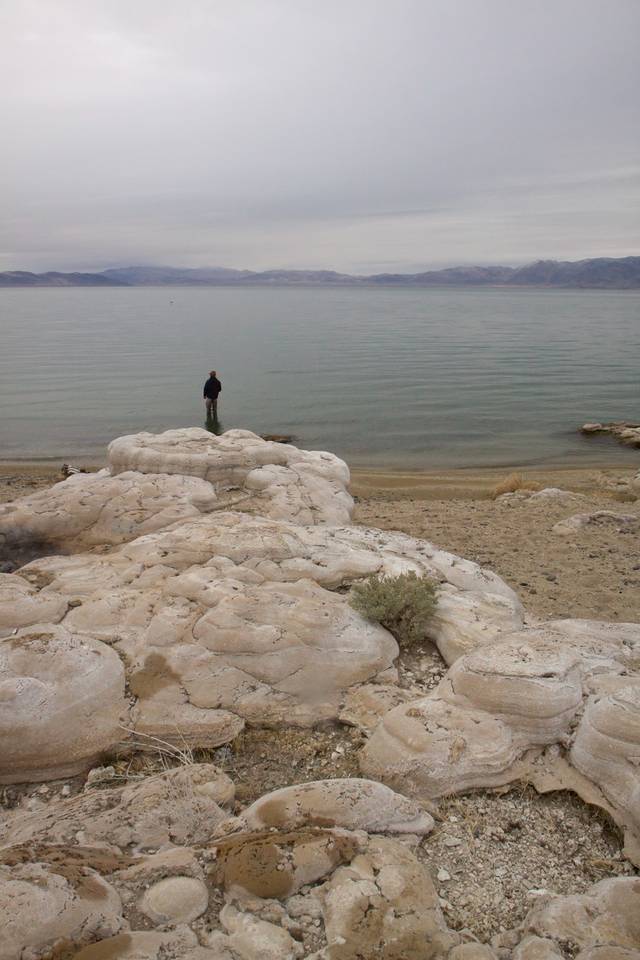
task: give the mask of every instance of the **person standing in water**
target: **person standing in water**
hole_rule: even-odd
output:
[[[203,397],[205,401],[206,411],[208,419],[217,419],[217,409],[218,397],[222,388],[220,381],[217,377],[216,371],[212,370],[204,386],[203,393]]]

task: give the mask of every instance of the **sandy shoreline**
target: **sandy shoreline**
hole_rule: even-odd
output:
[[[380,468],[355,467],[351,469],[351,491],[357,497],[390,497],[394,499],[485,499],[491,497],[494,487],[510,473],[519,473],[528,481],[544,486],[554,486],[578,492],[588,492],[601,488],[603,478],[631,478],[640,468],[640,452],[636,465],[594,463],[577,466],[554,465],[529,467],[514,466],[486,467],[462,467],[421,470],[406,470],[400,467]],[[62,473],[63,458],[50,459],[0,460],[0,486],[8,483],[16,489],[23,479],[26,489],[34,485],[43,486],[63,478]],[[71,458],[72,466],[91,471],[106,467],[106,460],[95,458]]]
[[[617,464],[593,464],[580,466],[510,467],[468,467],[439,470],[409,471],[398,469],[385,470],[358,468],[351,470],[351,490],[355,496],[364,498],[374,496],[391,497],[395,499],[486,499],[491,497],[495,486],[511,473],[521,474],[526,481],[538,484],[542,487],[551,486],[578,492],[589,492],[600,488],[604,478],[631,478],[640,467],[640,454],[636,467]]]

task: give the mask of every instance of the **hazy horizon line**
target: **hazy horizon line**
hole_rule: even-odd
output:
[[[493,259],[432,262],[428,265],[417,265],[412,268],[405,266],[396,270],[385,269],[374,272],[355,272],[333,267],[308,266],[304,267],[282,266],[273,266],[261,269],[247,266],[224,266],[218,263],[181,266],[170,263],[131,261],[115,265],[95,267],[76,267],[64,269],[51,268],[36,270],[31,270],[19,267],[10,268],[0,271],[0,273],[28,273],[33,275],[52,274],[102,274],[114,271],[138,269],[142,270],[146,269],[188,271],[197,270],[216,270],[234,272],[246,272],[258,274],[278,272],[301,273],[309,272],[320,273],[333,273],[354,277],[365,277],[392,273],[400,275],[409,275],[454,269],[477,268],[485,269],[497,268],[514,270],[539,263],[576,264],[599,260],[618,261],[640,257],[640,253],[631,253],[618,256],[597,255],[575,259],[539,256],[535,258],[510,263]]]

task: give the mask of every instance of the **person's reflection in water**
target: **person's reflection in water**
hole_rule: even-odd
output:
[[[218,419],[217,414],[207,413],[205,425],[205,429],[218,436],[224,433],[224,427],[221,421]]]

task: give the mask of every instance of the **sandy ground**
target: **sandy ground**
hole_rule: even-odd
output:
[[[62,461],[58,463],[42,462],[30,462],[0,461],[0,504],[41,490],[65,478]],[[99,469],[101,465],[89,465],[82,468],[89,470]]]
[[[353,471],[352,490],[357,500],[355,522],[409,533],[492,568],[518,590],[530,615],[544,617],[577,617],[640,621],[640,525],[607,522],[565,538],[551,532],[554,523],[576,513],[604,510],[640,517],[640,501],[632,502],[606,488],[608,484],[634,475],[634,468],[522,470],[526,481],[578,492],[580,498],[570,502],[494,501],[490,493],[509,470],[463,470],[421,473]],[[623,855],[620,834],[606,816],[566,791],[540,796],[531,788],[517,785],[505,793],[482,791],[443,800],[436,810],[437,828],[416,851],[431,873],[450,926],[482,940],[521,921],[540,892],[577,893],[603,877],[637,873]],[[232,743],[213,751],[198,751],[195,759],[220,765],[236,782],[238,809],[264,793],[289,784],[331,777],[359,776],[358,753],[365,737],[357,730],[340,724],[329,724],[316,730],[247,730]],[[43,489],[62,478],[59,464],[0,464],[0,503]],[[426,692],[438,684],[446,667],[432,645],[424,643],[401,655],[398,665],[401,685]],[[0,806],[36,808],[59,796],[61,790],[82,791],[84,777],[67,782],[0,789]],[[138,754],[110,760],[116,781],[148,775],[166,764],[167,758]]]
[[[356,523],[401,531],[426,539],[447,550],[492,568],[517,590],[528,610],[534,615],[547,618],[576,617],[622,621],[640,621],[640,526],[606,521],[566,538],[551,532],[555,523],[574,514],[603,510],[640,517],[640,504],[607,489],[606,484],[633,476],[634,469],[563,469],[522,471],[525,481],[576,492],[579,496],[570,502],[528,501],[501,502],[490,499],[492,490],[510,471],[456,471],[449,473],[416,474],[353,472],[352,490],[357,499]]]

